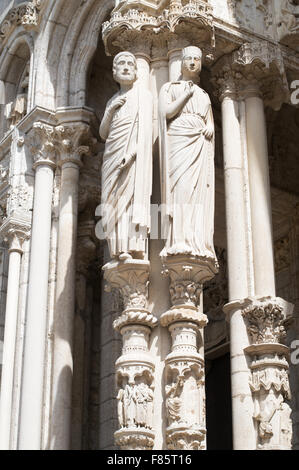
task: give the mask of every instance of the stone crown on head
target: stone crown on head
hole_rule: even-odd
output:
[[[195,46],[188,46],[182,49],[182,60],[189,54],[192,52],[194,53],[195,51],[202,59],[202,51],[199,47]]]

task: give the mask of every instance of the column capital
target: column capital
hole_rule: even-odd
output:
[[[230,55],[224,56],[217,61],[212,70],[214,86],[221,102],[226,96],[237,97],[240,99],[245,99],[252,96],[261,96],[266,104],[277,110],[287,98],[288,94],[288,86],[281,51],[279,46],[263,41],[259,41],[244,44]]]
[[[0,237],[9,243],[9,252],[15,251],[23,254],[22,245],[25,240],[29,239],[30,235],[31,227],[31,222],[29,217],[17,214],[13,214],[5,220],[0,229]]]
[[[28,135],[27,144],[33,156],[34,163],[33,166],[34,169],[41,165],[46,165],[55,170],[56,165],[56,161],[57,153],[55,142],[55,129],[53,125],[50,125],[43,122],[35,122],[32,127]]]
[[[82,122],[72,123],[62,124],[55,127],[55,142],[57,146],[58,156],[58,165],[62,167],[68,164],[72,164],[81,167],[82,163],[81,159],[83,155],[89,155],[97,141],[91,134],[90,127],[87,123]]]
[[[294,305],[290,303],[279,297],[274,297],[268,296],[262,297],[252,296],[242,299],[236,299],[224,305],[223,310],[227,317],[227,321],[229,321],[231,316],[234,312],[238,310],[247,311],[254,310],[256,308],[260,308],[264,309],[271,305],[276,305],[280,310],[284,312],[284,320],[288,321],[291,319],[294,307]]]

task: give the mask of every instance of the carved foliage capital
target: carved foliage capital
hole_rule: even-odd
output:
[[[89,155],[93,149],[97,141],[91,134],[89,125],[82,123],[77,124],[60,125],[55,127],[55,138],[60,157],[59,164],[62,165],[68,162],[72,162],[80,166],[81,164],[81,157],[84,155]]]
[[[10,251],[17,251],[22,252],[22,243],[30,237],[30,220],[12,216],[6,219],[4,223],[1,227],[0,234],[1,238],[8,242]]]
[[[279,108],[284,100],[287,98],[288,90],[287,81],[281,52],[279,47],[264,41],[259,41],[243,44],[239,49],[228,56],[225,56],[218,61],[213,68],[213,81],[216,91],[221,99],[229,95],[237,95],[242,98],[261,95],[267,105],[271,106],[275,109]]]
[[[35,122],[28,136],[27,142],[26,142],[33,156],[35,169],[39,164],[47,164],[52,167],[55,167],[56,161],[57,151],[55,141],[55,128],[51,125],[40,122]]]
[[[282,307],[276,303],[268,302],[259,302],[244,309],[242,313],[247,322],[247,327],[251,340],[253,344],[270,343],[280,343],[281,341],[286,335],[284,323],[285,317]]]
[[[202,284],[206,281],[212,279],[217,271],[218,267],[216,260],[205,258],[196,258],[188,255],[184,256],[179,255],[177,256],[171,256],[163,258],[163,269],[162,274],[166,277],[170,276],[170,293],[172,304],[175,306],[188,306],[198,308],[200,301],[202,290]]]

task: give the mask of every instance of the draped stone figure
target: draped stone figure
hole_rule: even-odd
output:
[[[100,137],[106,141],[102,169],[102,224],[105,237],[108,241],[111,257],[122,260],[133,258],[143,259],[147,248],[147,240],[150,224],[150,201],[152,181],[152,100],[150,92],[136,83],[137,75],[137,66],[135,56],[128,52],[121,52],[114,57],[113,68],[113,77],[120,85],[120,90],[108,101],[100,129]]]
[[[166,242],[165,246],[161,253],[162,258],[169,255],[185,254],[216,259],[213,243],[214,220],[214,127],[211,104],[208,94],[197,85],[201,68],[202,51],[196,47],[188,47],[182,50],[182,80],[166,83],[161,89],[159,100],[160,159],[162,202],[164,209],[163,217]]]

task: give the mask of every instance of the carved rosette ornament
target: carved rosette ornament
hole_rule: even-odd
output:
[[[122,356],[116,362],[116,371],[118,415],[120,429],[115,434],[115,441],[117,446],[124,450],[149,450],[153,448],[155,435],[153,425],[154,373],[155,368],[153,359],[149,352],[149,344],[151,331],[157,324],[157,320],[148,309],[149,262],[144,260],[128,259],[124,261],[112,261],[103,267],[104,277],[108,284],[106,290],[110,291],[116,289],[121,295],[124,307],[122,314],[114,322],[113,327],[122,334],[123,342]]]
[[[168,424],[167,431],[167,447],[172,450],[196,450],[205,449],[206,445],[205,404],[205,378],[203,348],[203,329],[207,323],[207,317],[202,311],[202,287],[204,282],[213,278],[217,270],[216,261],[209,259],[201,259],[186,255],[168,256],[163,259],[164,267],[163,274],[170,277],[170,294],[172,305],[171,309],[162,315],[160,321],[161,325],[169,328],[172,339],[172,349],[165,360],[165,402]]]
[[[289,321],[292,311],[292,305],[278,298],[267,297],[260,299],[248,299],[246,307],[243,311],[243,316],[246,322],[249,336],[252,344],[244,350],[252,359],[250,367],[252,376],[250,384],[254,402],[254,417],[257,435],[257,448],[263,450],[284,450],[291,449],[292,431],[292,423],[290,418],[291,408],[287,402],[291,397],[288,373],[289,367],[288,360],[289,348],[281,343],[286,334],[285,327]]]
[[[149,6],[148,2],[142,0],[138,2],[138,9],[130,4],[132,2],[122,2],[112,11],[110,20],[103,23],[102,31],[102,35],[106,50],[107,55],[114,55],[122,50],[128,50],[138,55],[138,49],[142,48],[142,52],[146,51],[147,57],[155,56],[155,49],[160,36],[164,41],[168,42],[168,49],[171,50],[171,43],[179,34],[179,38],[187,41],[186,45],[190,44],[197,45],[205,49],[206,55],[211,55],[215,44],[215,35],[213,21],[213,9],[207,0],[188,0],[186,3],[181,0],[168,0],[163,10],[158,6]],[[145,41],[146,48],[142,45]],[[184,46],[180,45],[180,49]]]

